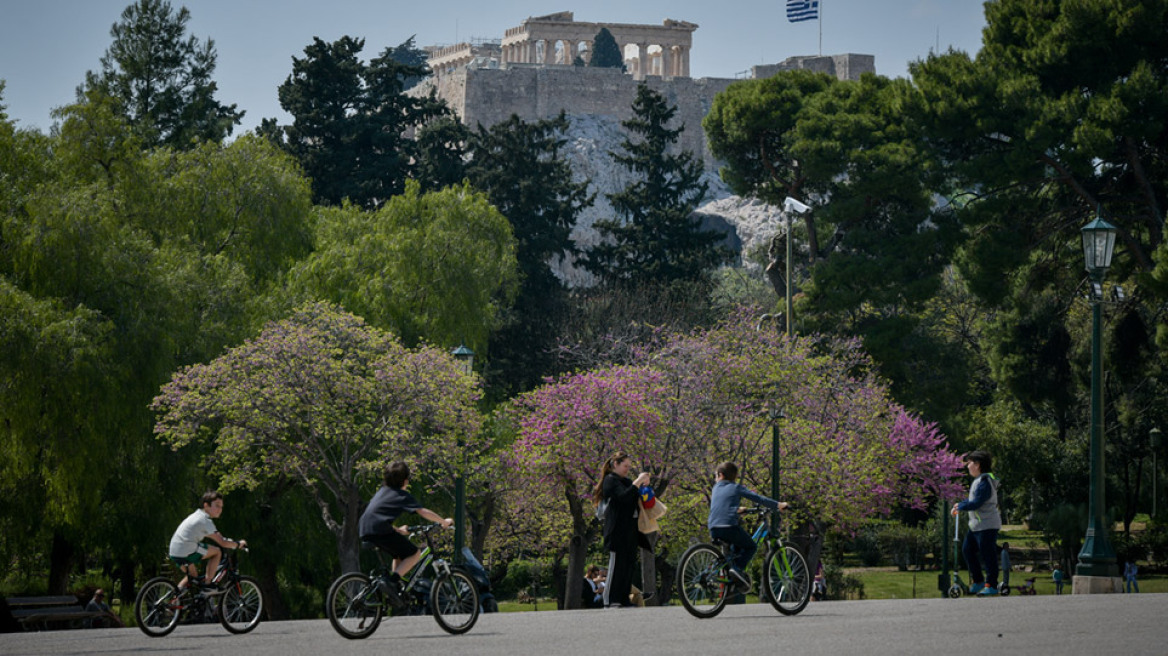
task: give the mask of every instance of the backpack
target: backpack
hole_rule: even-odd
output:
[[[609,503],[609,499],[602,499],[595,509],[595,514],[597,521],[604,522],[607,510]]]

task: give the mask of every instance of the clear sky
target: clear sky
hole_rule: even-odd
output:
[[[314,36],[330,42],[346,35],[365,38],[365,61],[415,35],[418,46],[449,44],[468,39],[497,39],[528,17],[572,10],[577,21],[659,24],[666,18],[696,23],[690,73],[695,77],[733,77],[758,64],[777,63],[790,56],[819,54],[822,28],[822,54],[855,53],[875,55],[877,73],[892,77],[906,77],[908,62],[951,47],[974,55],[979,49],[985,20],[981,0],[821,0],[822,22],[789,23],[785,16],[785,0],[674,0],[668,3],[631,0],[439,0],[170,0],[173,7],[187,6],[191,14],[187,34],[214,41],[218,52],[217,99],[247,111],[239,130],[250,130],[264,118],[275,117],[283,124],[291,120],[278,104],[277,88],[291,72],[291,57],[301,57]],[[2,102],[18,126],[47,131],[51,125],[50,110],[73,101],[86,72],[100,69],[100,58],[111,43],[110,28],[133,0],[0,0],[0,78],[8,82]]]

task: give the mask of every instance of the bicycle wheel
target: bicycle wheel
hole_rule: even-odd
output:
[[[177,585],[168,578],[158,577],[148,581],[140,588],[134,603],[134,614],[137,625],[147,635],[153,637],[162,637],[173,631],[178,624],[183,608]]]
[[[251,631],[260,623],[264,609],[264,599],[257,580],[249,576],[241,576],[236,582],[230,583],[219,601],[218,612],[219,620],[226,630],[232,633],[241,634]]]
[[[474,626],[479,614],[479,599],[476,586],[472,578],[461,570],[453,570],[447,575],[440,576],[434,580],[430,594],[430,607],[439,626],[451,634],[462,634]]]
[[[712,618],[724,609],[727,599],[727,593],[731,584],[728,574],[728,566],[719,550],[708,544],[698,544],[685,551],[680,560],[678,570],[678,592],[683,605],[693,616],[700,618]]]
[[[775,550],[768,554],[763,576],[763,587],[770,602],[775,609],[786,615],[795,615],[802,611],[810,600],[811,588],[811,576],[805,559],[797,549],[788,545],[779,550]]]
[[[367,575],[354,572],[343,575],[334,582],[327,593],[326,602],[326,612],[333,627],[340,635],[350,639],[359,639],[366,638],[374,632],[381,621],[384,605],[381,592]]]

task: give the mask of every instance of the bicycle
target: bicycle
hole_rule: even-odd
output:
[[[418,563],[402,580],[399,606],[393,606],[382,587],[392,585],[387,578],[390,573],[383,552],[370,543],[363,541],[362,546],[377,552],[379,566],[368,574],[357,572],[346,573],[333,582],[326,597],[326,612],[333,627],[339,634],[348,639],[364,639],[374,632],[387,612],[396,611],[405,614],[432,613],[439,626],[450,634],[461,634],[470,630],[478,619],[480,604],[478,589],[469,573],[436,556],[430,533],[440,524],[406,527],[412,539],[422,535],[426,543]],[[430,581],[423,576],[428,569],[434,574]]]
[[[811,576],[805,558],[795,547],[784,543],[776,526],[772,527],[772,518],[778,511],[764,508],[753,508],[741,511],[745,514],[758,514],[763,516],[752,537],[756,545],[766,545],[760,597],[764,596],[776,610],[785,615],[794,615],[804,610],[811,596]],[[681,557],[678,568],[678,591],[683,605],[689,613],[699,618],[711,618],[723,611],[734,584],[730,571],[734,558],[730,545],[715,539],[712,544],[702,543],[691,546]]]
[[[181,591],[171,577],[163,576],[148,580],[140,589],[134,603],[134,615],[139,628],[150,637],[163,637],[172,632],[180,622],[193,623],[218,620],[227,631],[236,634],[244,634],[254,629],[261,621],[264,608],[263,596],[257,579],[239,573],[238,550],[224,550],[218,569],[210,584],[198,584],[192,581]]]

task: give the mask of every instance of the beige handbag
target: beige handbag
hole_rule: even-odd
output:
[[[667,508],[663,502],[658,498],[650,508],[646,509],[638,496],[638,503],[640,507],[638,518],[638,528],[641,533],[653,533],[659,530],[657,520],[666,513]]]

